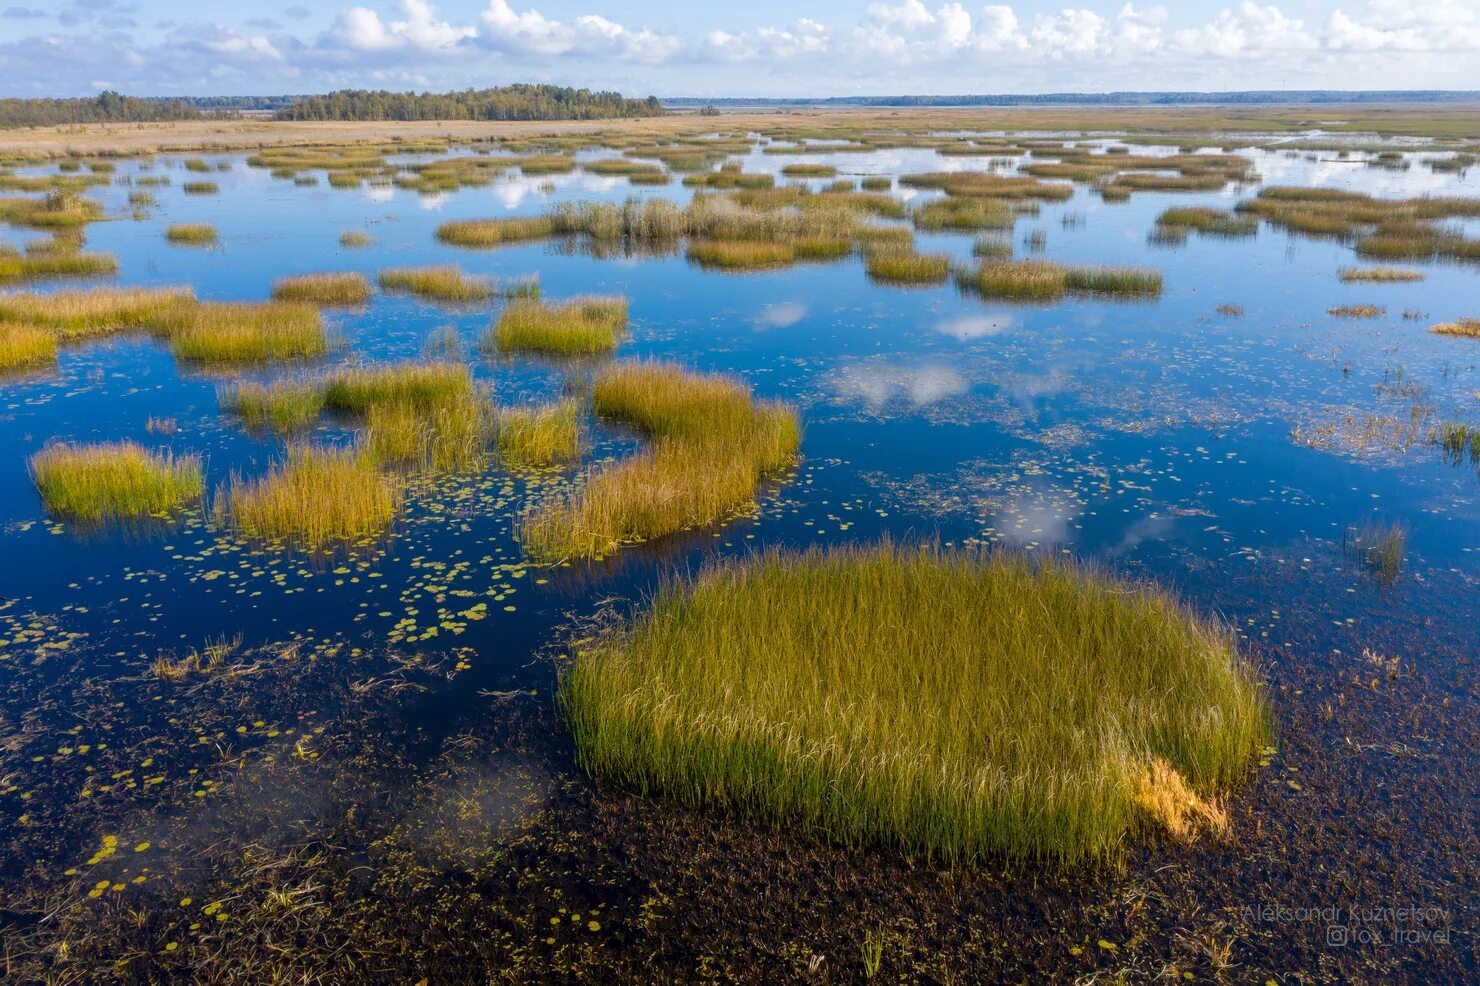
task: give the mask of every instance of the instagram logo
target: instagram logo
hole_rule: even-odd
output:
[[[1326,939],[1328,947],[1341,947],[1347,945],[1348,941],[1348,930],[1345,925],[1335,924],[1327,926],[1326,933]]]

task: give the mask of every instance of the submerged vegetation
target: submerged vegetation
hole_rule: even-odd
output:
[[[991,854],[1068,863],[1117,859],[1127,832],[1157,826],[1180,834],[1204,824],[1223,825],[1219,800],[1246,772],[1270,733],[1270,716],[1252,671],[1239,659],[1231,631],[1192,615],[1166,595],[1081,571],[1065,563],[885,545],[717,562],[690,583],[672,583],[624,630],[582,647],[561,682],[560,699],[584,766],[600,776],[694,804],[714,805],[817,829],[850,844],[871,840],[954,861]]]
[[[29,467],[47,510],[60,516],[86,521],[155,514],[169,510],[201,495],[203,484],[201,460],[197,457],[175,457],[167,453],[153,452],[131,441],[88,445],[56,444],[32,456]]]

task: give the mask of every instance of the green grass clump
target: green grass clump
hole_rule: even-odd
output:
[[[1174,207],[1166,210],[1157,218],[1157,227],[1163,230],[1194,230],[1207,235],[1229,237],[1251,236],[1257,234],[1259,222],[1258,217],[1238,214],[1210,207]]]
[[[203,485],[201,460],[196,456],[180,457],[150,451],[135,443],[124,442],[87,445],[56,444],[34,455],[29,462],[33,478],[47,509],[56,515],[86,521],[164,512],[200,495]]]
[[[837,175],[837,170],[835,166],[817,163],[797,163],[786,165],[781,169],[781,173],[788,177],[829,178]]]
[[[63,341],[133,330],[161,331],[179,322],[196,304],[190,288],[146,288],[128,287],[37,294],[23,293],[0,295],[0,320],[10,320],[51,328]]]
[[[1161,294],[1163,285],[1162,274],[1157,271],[1138,268],[1120,267],[1071,267],[1066,270],[1065,284],[1068,290],[1096,294],[1106,294],[1126,296],[1155,297]]]
[[[515,217],[500,219],[450,221],[439,226],[435,232],[439,240],[452,246],[483,248],[550,237],[555,233],[555,222],[548,216],[533,217]]]
[[[409,293],[420,297],[438,301],[465,302],[485,299],[493,295],[493,287],[487,280],[467,275],[455,265],[386,269],[379,272],[379,283],[383,290]]]
[[[961,283],[985,297],[1020,300],[1040,300],[1060,298],[1067,289],[1067,270],[1063,266],[1046,261],[1033,260],[984,259],[975,270],[962,275]]]
[[[368,247],[373,242],[371,237],[365,232],[354,230],[345,230],[339,237],[340,246],[344,248],[361,248]]]
[[[1015,224],[1016,214],[1004,201],[980,198],[945,198],[930,202],[916,208],[911,217],[916,228],[929,231],[953,230],[1010,229]]]
[[[579,455],[581,437],[580,402],[568,398],[543,406],[501,409],[497,414],[495,422],[495,444],[499,458],[507,468],[516,470],[542,468],[572,461]]]
[[[190,309],[182,324],[168,333],[171,346],[177,358],[200,363],[254,363],[321,356],[328,351],[328,343],[317,307],[301,302],[270,301],[266,302],[221,302],[201,303]]]
[[[372,297],[372,288],[367,278],[362,274],[350,272],[295,275],[275,281],[272,290],[272,296],[275,300],[305,302],[323,306],[346,306],[363,304]]]
[[[377,464],[438,472],[469,471],[481,468],[485,462],[491,422],[487,403],[468,392],[427,405],[406,401],[371,405],[365,416],[366,431],[363,449],[366,457]]]
[[[56,361],[57,341],[54,333],[42,327],[20,323],[0,321],[0,373],[49,365]]]
[[[281,380],[270,383],[240,382],[218,391],[218,401],[223,410],[237,414],[249,428],[288,432],[304,429],[317,420],[324,408],[325,399],[322,387],[299,381]]]
[[[216,243],[218,239],[218,232],[213,225],[205,223],[190,223],[186,224],[173,224],[167,227],[166,236],[169,242],[193,245],[207,245]]]
[[[371,537],[383,532],[395,518],[403,496],[400,481],[377,470],[371,462],[355,450],[299,446],[290,449],[285,459],[255,481],[234,475],[216,499],[215,509],[218,521],[229,525],[246,538],[291,539],[313,547],[334,541]]]
[[[879,843],[954,862],[992,855],[1066,865],[1118,861],[1131,832],[1164,829],[1179,837],[1227,825],[1218,798],[1242,778],[1271,733],[1271,715],[1254,674],[1239,657],[1231,631],[1193,615],[1164,593],[1088,573],[1062,561],[885,546],[779,553],[710,565],[691,582],[670,582],[632,623],[582,649],[560,680],[559,701],[584,767],[598,776],[695,805],[709,805],[820,831],[846,844]]]
[[[210,181],[189,181],[182,184],[183,191],[188,195],[212,195],[219,193],[219,186],[216,182]]]
[[[709,239],[692,241],[687,247],[686,256],[703,267],[735,271],[746,271],[772,269],[787,266],[796,259],[796,251],[793,243],[755,240],[731,240]]]
[[[583,486],[571,494],[553,497],[524,517],[519,536],[529,556],[546,561],[603,556],[623,544],[644,541],[723,520],[752,505],[762,478],[793,463],[800,440],[800,425],[795,410],[786,404],[754,401],[744,383],[725,375],[693,373],[672,365],[653,363],[622,363],[603,369],[593,381],[593,406],[599,414],[641,430],[654,440],[650,449],[588,473]]]
[[[457,363],[429,363],[402,362],[376,366],[360,366],[341,369],[328,375],[324,383],[324,402],[329,409],[355,415],[365,415],[375,406],[406,405],[422,410],[453,404],[470,395],[473,387],[467,368]]]
[[[1374,267],[1343,267],[1338,270],[1338,278],[1343,282],[1363,282],[1396,283],[1423,281],[1427,276],[1423,270],[1382,266]]]
[[[615,349],[627,325],[627,305],[624,297],[587,297],[556,304],[547,303],[536,299],[517,299],[511,302],[483,340],[483,346],[506,352],[528,351],[562,355],[583,355],[605,352]]]
[[[899,284],[938,284],[946,281],[950,268],[950,258],[943,254],[923,254],[899,251],[875,251],[868,254],[865,265],[868,276],[878,281]]]
[[[187,171],[199,173],[205,173],[211,170],[209,163],[202,159],[196,158],[184,160],[183,165]]]
[[[59,250],[48,243],[47,247],[21,255],[0,254],[0,284],[34,280],[53,277],[80,277],[114,273],[118,268],[117,258],[112,254],[71,252],[64,249]]]

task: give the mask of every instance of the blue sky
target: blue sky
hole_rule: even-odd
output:
[[[618,89],[632,95],[801,95],[1273,88],[1480,88],[1480,0],[1385,0],[1140,4],[1082,0],[980,4],[923,0],[824,0],[802,4],[765,0],[721,5],[567,0],[369,0],[322,3],[240,0],[229,7],[182,0],[0,0],[0,96],[87,95],[106,87],[140,95],[312,93],[336,88],[445,89],[535,81]]]

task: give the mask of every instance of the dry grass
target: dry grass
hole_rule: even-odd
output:
[[[30,458],[30,470],[46,508],[56,515],[90,522],[107,518],[156,514],[169,510],[201,495],[203,484],[201,460],[193,456],[176,458],[166,452],[153,452],[131,441],[88,445],[59,444],[50,446]]]
[[[616,348],[625,331],[627,320],[627,300],[619,297],[586,297],[555,304],[533,299],[518,299],[511,302],[483,340],[482,346],[506,352],[523,351],[560,355],[585,355],[610,351]]]
[[[0,373],[49,365],[55,362],[58,348],[55,334],[47,329],[29,324],[0,321]]]
[[[180,322],[196,305],[190,288],[146,288],[128,287],[36,294],[20,293],[0,296],[0,319],[44,326],[53,329],[64,340],[111,334],[116,332],[140,330],[163,331]]]
[[[1421,270],[1381,266],[1360,268],[1356,267],[1343,267],[1338,270],[1338,278],[1343,282],[1371,282],[1384,283],[1395,282],[1399,283],[1423,281],[1427,274]]]
[[[687,247],[686,256],[703,267],[720,269],[728,271],[750,271],[780,268],[790,264],[796,259],[796,249],[792,243],[743,240],[725,240],[710,239],[693,241]]]
[[[434,407],[454,404],[471,395],[473,387],[467,368],[461,364],[401,362],[375,366],[362,366],[340,369],[328,375],[324,384],[324,404],[331,410],[363,416],[376,406],[404,405],[425,411]]]
[[[877,251],[869,254],[866,260],[866,271],[869,277],[882,282],[894,284],[938,284],[945,282],[950,270],[950,257],[943,254],[922,254],[898,251]]]
[[[573,461],[579,456],[582,435],[580,402],[567,398],[548,405],[500,409],[495,420],[495,441],[499,458],[507,468],[516,470],[544,468]]]
[[[450,245],[474,248],[485,248],[549,237],[555,233],[554,223],[548,216],[479,220],[463,220],[444,223],[437,228],[436,235],[439,240]]]
[[[1363,319],[1380,317],[1386,314],[1387,308],[1383,306],[1363,304],[1343,305],[1334,306],[1328,309],[1328,314],[1334,317],[1344,318]]]
[[[322,356],[328,351],[328,343],[318,310],[315,306],[300,302],[271,301],[267,302],[217,302],[199,303],[189,310],[182,324],[168,333],[172,350],[178,358],[198,363],[255,363]]]
[[[0,254],[0,285],[46,278],[95,276],[114,273],[118,268],[117,258],[112,254],[76,252],[64,249],[60,250],[53,247],[24,254]]]
[[[670,582],[632,623],[581,647],[561,681],[559,698],[584,767],[601,777],[697,805],[711,805],[817,831],[849,844],[876,842],[954,862],[993,855],[1066,864],[1118,861],[1131,831],[1163,829],[1178,837],[1224,824],[1218,795],[1242,779],[1272,730],[1269,711],[1253,672],[1240,660],[1231,631],[1193,615],[1164,593],[1092,574],[1060,561],[885,546],[778,553],[710,565],[691,582]]]
[[[1451,322],[1434,324],[1429,331],[1439,334],[1480,338],[1480,318],[1462,317]]]
[[[234,474],[214,504],[218,520],[247,538],[288,539],[313,547],[329,542],[377,536],[389,527],[398,512],[403,495],[397,478],[381,473],[356,450],[296,446],[263,477],[250,481]]]
[[[337,272],[296,275],[278,280],[272,286],[272,296],[274,300],[306,302],[324,306],[352,306],[369,302],[373,292],[370,282],[363,274],[351,272]]]

